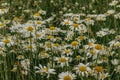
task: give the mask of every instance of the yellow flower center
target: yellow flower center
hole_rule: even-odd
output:
[[[27,46],[28,49],[32,49],[32,46],[30,45]]]
[[[84,30],[81,30],[81,33],[84,33]]]
[[[41,21],[37,21],[36,25],[37,23],[38,25],[41,24]]]
[[[57,43],[55,43],[54,46],[58,47],[60,45]]]
[[[76,28],[80,25],[77,24],[73,24],[74,28]]]
[[[109,48],[105,48],[106,52],[107,51],[111,50]]]
[[[94,55],[96,52],[95,50],[91,49],[90,52],[90,54]]]
[[[77,46],[78,44],[78,42],[76,41],[74,41],[70,44],[73,46]]]
[[[47,39],[50,39],[54,36],[49,36],[51,35],[47,36]]]
[[[96,44],[95,49],[100,50],[102,49],[102,45],[100,44]]]
[[[103,20],[103,17],[101,16],[100,15],[99,20]]]
[[[84,36],[80,36],[78,37],[80,40],[84,40],[86,38]]]
[[[41,52],[41,56],[44,57],[48,57],[47,53],[45,52]]]
[[[70,50],[65,50],[65,52],[66,54],[70,53]]]
[[[102,57],[102,61],[103,60],[105,61],[109,59],[106,57]]]
[[[30,26],[28,27],[27,28],[28,31],[33,31],[35,29],[31,26]]]
[[[116,47],[120,47],[120,42],[116,42],[115,45]]]
[[[82,57],[79,55],[75,57],[77,58],[76,59],[78,60]]]
[[[42,51],[41,54],[42,57],[48,57],[46,52],[44,51]]]
[[[25,57],[23,55],[19,55],[18,54],[17,58],[21,59]]]
[[[25,17],[23,16],[19,16],[20,19],[23,19]]]
[[[95,66],[95,70],[98,72],[104,72],[104,71],[102,67],[103,66]]]
[[[87,19],[84,19],[88,21],[92,19],[90,18],[86,18]]]
[[[88,43],[89,47],[94,45],[93,44],[93,43]]]
[[[2,48],[0,46],[0,51],[2,51]]]
[[[69,24],[68,20],[67,22],[65,22],[66,25],[70,25]]]
[[[39,34],[36,34],[36,37],[41,37],[41,34],[37,33]]]
[[[0,9],[4,12],[5,10],[5,8]]]
[[[78,18],[74,18],[74,21],[78,21]]]
[[[86,66],[80,66],[79,69],[82,73],[83,72],[87,71],[87,70]]]
[[[56,27],[52,26],[51,25],[50,30],[55,30],[55,28]]]
[[[101,36],[103,36],[103,33],[98,34]]]
[[[39,17],[41,15],[39,13],[35,13],[34,16]]]
[[[5,44],[10,43],[10,40],[9,39],[5,39],[4,42]]]
[[[72,80],[71,76],[67,75],[65,77],[64,75],[64,80]]]
[[[48,43],[46,43],[46,47],[49,48],[51,47],[51,45],[48,41]]]
[[[103,79],[107,77],[103,74],[100,76],[102,80]]]
[[[18,17],[14,17],[13,21],[14,19],[14,21],[18,21]]]
[[[43,68],[41,69],[45,72],[48,72],[48,68]]]
[[[5,25],[2,23],[0,23],[0,27],[3,27]]]
[[[66,58],[59,58],[59,62],[66,62],[67,61]]]

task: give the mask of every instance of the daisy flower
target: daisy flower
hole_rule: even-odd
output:
[[[84,24],[73,23],[69,28],[71,29],[69,30],[75,31],[79,31],[83,30],[84,33],[84,29],[86,33],[85,27],[86,28]]]
[[[120,61],[118,59],[114,59],[110,61],[112,62],[111,63],[114,65],[118,65]]]
[[[70,39],[71,41],[74,35],[74,32],[72,31],[68,31],[65,39],[69,41]]]
[[[34,27],[32,26],[28,26],[27,25],[26,30],[30,32],[34,31]]]
[[[56,61],[61,64],[59,65],[62,67],[66,65],[68,66],[68,62],[70,61],[69,57],[62,56],[60,57],[56,57],[55,60]]]
[[[40,31],[36,32],[36,34],[33,34],[33,37],[41,40],[41,39],[45,38],[45,32],[43,31]]]
[[[0,15],[7,13],[9,10],[9,8],[1,8],[0,11]]]
[[[96,20],[101,21],[105,21],[106,19],[106,15],[102,14],[99,14],[96,18]]]
[[[14,41],[13,41],[11,36],[8,36],[4,38],[3,41],[4,45],[7,44],[9,46],[14,44]]]
[[[107,35],[107,33],[103,31],[100,31],[96,33],[98,37],[102,37],[106,35]]]
[[[75,68],[74,66],[74,71],[75,69],[77,74],[78,73],[80,75],[84,76],[88,76],[88,75],[91,70],[89,66],[89,64],[87,64],[79,63]]]
[[[116,19],[120,19],[120,13],[118,13],[114,15],[115,20]]]
[[[79,30],[78,30],[80,34],[86,33],[87,31],[87,29],[85,25],[81,23],[79,26],[80,26]]]
[[[60,24],[64,25],[69,26],[73,24],[73,21],[69,20],[70,19],[66,19]]]
[[[72,41],[71,44],[71,48],[72,46],[74,50],[75,49],[79,47],[80,43],[77,41]]]
[[[73,54],[71,50],[69,49],[64,49],[63,52],[63,54],[67,54],[65,55],[69,56]]]
[[[105,80],[106,77],[109,77],[108,73],[100,73],[98,77],[98,80]]]
[[[87,37],[82,35],[80,36],[78,36],[76,40],[80,42],[86,39]]]
[[[20,60],[24,59],[24,55],[19,55],[16,57],[19,61]]]
[[[49,34],[54,35],[58,35],[58,32],[62,29],[52,26],[50,26],[49,30],[48,28]]]
[[[49,54],[45,51],[41,51],[38,56],[43,59],[46,58],[50,57],[49,56]]]
[[[91,48],[95,48],[94,47],[96,40],[94,39],[88,39],[88,44],[86,45],[84,45],[84,47],[86,50]]]
[[[92,69],[94,70],[95,74],[98,73],[103,73],[104,71],[103,67],[101,66],[96,66]]]
[[[118,72],[120,75],[120,65],[119,64],[115,70],[117,74]]]
[[[94,20],[92,20],[92,19],[88,17],[88,18],[85,19],[85,23],[88,25],[94,25]]]
[[[75,80],[76,76],[76,75],[72,73],[67,71],[68,72],[63,72],[58,75],[59,79],[57,80]]]
[[[37,12],[43,15],[46,15],[46,11],[45,11],[41,9],[42,10],[40,10]]]
[[[100,44],[95,44],[94,48],[98,51],[99,51],[103,49],[103,46]]]
[[[51,42],[45,42],[45,43],[44,47],[46,51],[51,50],[52,44]]]
[[[77,59],[79,61],[82,57],[79,55],[77,55],[76,57],[76,61]]]
[[[37,19],[41,19],[41,17],[40,13],[34,13],[33,17]]]
[[[34,72],[37,73],[43,73],[47,74],[47,78],[51,77],[50,76],[50,74],[56,74],[55,69],[52,69],[48,67],[44,66],[43,67],[40,63],[39,66],[35,66],[35,70],[36,69],[38,70]]]
[[[42,27],[44,27],[44,24],[47,22],[40,20],[35,20],[34,22],[37,28]]]
[[[87,55],[89,58],[92,57],[92,59],[96,59],[98,55],[99,54],[97,54],[95,49],[90,49],[88,50],[87,51]]]
[[[114,6],[118,4],[118,1],[117,0],[113,0],[111,3],[109,3],[110,6]]]
[[[29,70],[30,66],[30,60],[29,59],[25,59],[21,61],[21,67],[26,70]]]
[[[111,9],[113,10],[108,10],[107,13],[107,15],[111,15],[115,13],[115,10]]]

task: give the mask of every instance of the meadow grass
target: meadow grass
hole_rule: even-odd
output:
[[[26,0],[0,0],[0,80],[120,80],[120,0]]]

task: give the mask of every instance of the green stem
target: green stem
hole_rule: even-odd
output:
[[[8,80],[7,68],[7,64],[6,57],[4,59],[5,63],[4,61],[4,66],[5,76],[5,80]]]

